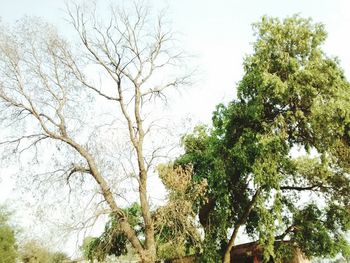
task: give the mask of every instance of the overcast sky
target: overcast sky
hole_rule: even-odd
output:
[[[172,100],[171,108],[178,118],[191,117],[194,123],[210,123],[211,113],[219,102],[227,102],[234,98],[236,84],[242,76],[242,63],[244,55],[251,52],[251,44],[254,39],[251,24],[258,21],[263,15],[276,16],[282,18],[298,13],[303,17],[310,17],[316,22],[324,22],[328,35],[324,48],[328,55],[338,56],[348,78],[350,73],[350,37],[349,33],[350,19],[349,13],[350,9],[350,1],[344,0],[263,0],[217,0],[213,1],[207,0],[175,0],[161,1],[152,0],[152,5],[158,9],[166,8],[174,31],[178,32],[182,49],[193,55],[192,64],[197,66],[200,73],[194,84],[181,93],[178,98]],[[70,34],[64,19],[64,1],[56,0],[0,0],[0,15],[4,23],[13,23],[25,15],[41,17],[58,26],[62,34]],[[6,178],[10,172],[0,167],[0,203],[4,203],[11,195],[13,184]]]

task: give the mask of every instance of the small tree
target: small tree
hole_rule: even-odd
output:
[[[50,253],[47,248],[45,248],[36,241],[32,240],[34,241],[29,241],[23,244],[21,248],[20,257],[21,260],[25,263],[37,262],[44,263],[48,263],[50,259]]]
[[[16,262],[17,254],[17,248],[14,228],[10,225],[9,224],[9,214],[4,207],[0,207],[0,262],[3,263],[12,263]]]
[[[205,195],[207,188],[207,184],[206,180],[201,180],[197,182],[192,180],[193,172],[191,166],[180,167],[170,163],[165,165],[159,165],[157,169],[163,183],[168,191],[167,203],[156,210],[154,214],[156,225],[156,236],[158,247],[158,258],[165,259],[178,258],[188,255],[199,254],[202,248],[202,238],[199,231],[199,226],[196,217],[196,207],[205,201]]]
[[[274,245],[276,241],[287,239],[298,246],[308,256],[333,256],[339,253],[349,255],[349,245],[345,238],[345,233],[350,229],[350,180],[349,176],[350,130],[350,86],[336,59],[326,56],[320,47],[327,35],[322,24],[312,24],[311,20],[293,16],[282,21],[278,19],[265,17],[254,26],[257,38],[254,44],[254,53],[246,57],[244,64],[245,73],[238,86],[238,98],[227,105],[218,105],[213,117],[213,128],[197,127],[194,133],[184,137],[185,154],[176,161],[181,164],[192,163],[194,168],[194,180],[206,178],[209,186],[208,201],[198,212],[206,233],[205,256],[208,262],[219,261],[222,256],[224,263],[230,262],[231,252],[240,229],[244,226],[247,233],[264,247],[265,260],[272,257],[278,260]],[[300,150],[299,157],[292,153],[296,148]]]
[[[42,245],[37,241],[33,240],[29,240],[24,243],[20,246],[20,250],[19,257],[23,263],[63,263],[67,260],[69,260],[68,256],[62,252],[52,252],[46,247]]]
[[[151,119],[152,105],[160,98],[165,98],[165,90],[188,83],[188,75],[178,75],[183,54],[173,47],[173,33],[163,29],[164,24],[162,15],[154,18],[147,7],[137,4],[132,5],[131,13],[111,6],[109,18],[97,16],[96,6],[89,7],[89,12],[78,5],[73,4],[68,7],[69,20],[80,40],[78,51],[74,51],[71,44],[60,36],[54,28],[40,21],[25,19],[16,24],[15,29],[10,29],[2,26],[0,30],[0,92],[2,125],[20,128],[2,140],[1,144],[9,148],[9,154],[27,152],[26,161],[30,155],[34,160],[33,164],[47,160],[48,155],[56,161],[49,163],[57,169],[41,173],[41,177],[32,177],[41,182],[47,180],[59,187],[64,187],[64,182],[68,183],[70,191],[83,189],[77,182],[95,182],[101,203],[110,211],[104,211],[116,218],[119,227],[140,257],[143,262],[154,262],[156,258],[156,248],[154,224],[152,217],[147,185],[149,173],[163,148],[162,143],[150,139],[155,127],[161,125]],[[130,223],[118,199],[124,193],[115,184],[121,178],[127,178],[136,183],[144,228],[144,240],[140,239]],[[101,74],[101,82],[96,81],[87,74],[92,68],[94,72]],[[118,145],[119,138],[123,142]]]
[[[64,263],[70,260],[69,259],[69,258],[65,253],[61,252],[54,252],[51,257],[51,262],[49,263],[53,262],[51,263]]]
[[[128,242],[126,235],[122,232],[119,226],[119,222],[112,216],[106,224],[103,233],[98,237],[92,237],[90,236],[85,238],[81,248],[85,259],[90,260],[91,262],[95,259],[102,263],[108,255],[120,256],[127,254],[128,250],[127,248]],[[128,209],[124,209],[124,213],[128,216],[128,220],[130,224],[136,231],[139,238],[143,237],[140,235],[144,235],[144,228],[142,220],[141,209],[138,203],[134,203]]]

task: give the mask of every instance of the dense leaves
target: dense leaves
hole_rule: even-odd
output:
[[[257,39],[254,44],[254,53],[246,57],[244,63],[245,73],[237,88],[237,99],[226,105],[218,105],[213,117],[213,128],[197,127],[193,133],[185,136],[183,140],[185,154],[178,158],[177,162],[181,164],[191,163],[194,168],[194,180],[207,179],[209,187],[208,194],[208,203],[199,208],[199,215],[205,231],[205,261],[216,262],[220,260],[224,252],[228,253],[235,240],[235,236],[228,235],[230,229],[237,230],[243,226],[252,239],[257,240],[265,247],[265,259],[278,256],[273,249],[275,240],[293,240],[307,256],[332,256],[339,252],[348,255],[349,248],[344,236],[349,227],[350,210],[349,205],[350,196],[349,159],[350,87],[336,58],[327,57],[320,47],[326,38],[326,33],[322,24],[313,24],[311,20],[293,16],[282,21],[278,19],[264,17],[254,27]]]

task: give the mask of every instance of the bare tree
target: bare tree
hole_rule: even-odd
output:
[[[165,100],[165,90],[189,83],[189,75],[176,75],[180,72],[177,68],[183,57],[183,53],[175,51],[172,32],[163,30],[163,15],[158,16],[155,23],[149,8],[139,4],[134,4],[131,13],[111,6],[111,17],[102,19],[97,16],[96,5],[88,11],[78,5],[73,4],[67,7],[70,22],[80,39],[79,52],[74,51],[70,44],[59,35],[54,28],[41,21],[26,19],[16,25],[16,30],[6,30],[2,26],[0,34],[0,91],[2,124],[11,128],[22,123],[23,127],[4,139],[1,144],[11,146],[17,153],[29,150],[31,155],[43,156],[45,147],[50,147],[47,152],[54,152],[58,168],[49,174],[57,176],[69,183],[75,175],[79,174],[84,178],[89,174],[97,185],[103,201],[107,204],[111,214],[118,219],[120,228],[139,255],[143,262],[154,262],[156,258],[156,248],[154,224],[151,214],[150,202],[147,190],[147,179],[161,148],[150,149],[151,144],[147,143],[155,123],[150,120],[152,104],[159,98]],[[145,229],[143,241],[129,223],[118,198],[120,194],[111,182],[115,177],[120,176],[121,171],[137,180],[139,197]],[[86,127],[97,127],[108,131],[109,141],[118,140],[118,128],[126,126],[132,161],[126,165],[116,156],[100,157],[97,152],[107,148],[106,141],[98,142],[99,137],[96,132],[86,132]],[[95,106],[108,109],[108,117],[103,118],[105,126],[108,121],[114,124],[106,127],[100,124],[101,118],[96,114],[101,110]],[[92,72],[102,74],[101,83],[88,76]],[[108,167],[103,164],[106,159],[111,163]],[[67,158],[60,158],[61,153]],[[128,169],[134,166],[134,171]]]

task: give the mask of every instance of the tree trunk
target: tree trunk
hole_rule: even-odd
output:
[[[231,257],[231,251],[234,245],[235,240],[237,236],[239,228],[241,227],[241,224],[240,224],[235,227],[230,239],[230,240],[225,251],[225,253],[223,259],[223,263],[230,263]]]
[[[240,219],[238,221],[235,227],[228,244],[223,258],[223,263],[230,263],[231,257],[231,251],[234,245],[235,240],[238,234],[239,228],[246,223],[251,211],[253,208],[255,204],[262,189],[260,187],[255,193]]]

